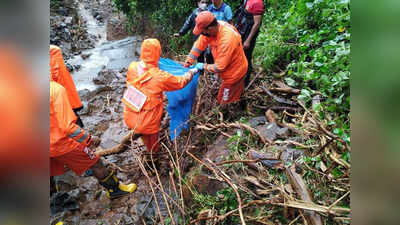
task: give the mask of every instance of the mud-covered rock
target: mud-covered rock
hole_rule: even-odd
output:
[[[251,118],[250,122],[249,120],[249,125],[252,127],[256,127],[260,125],[264,125],[268,122],[265,116],[258,116],[260,117],[255,117]]]
[[[192,180],[192,184],[193,186],[199,193],[204,194],[214,195],[217,191],[222,189],[225,187],[224,182],[217,180],[205,175],[199,174],[200,175],[196,175]]]
[[[118,78],[117,72],[113,70],[106,69],[101,71],[100,71],[97,76],[93,80],[94,83],[98,85],[103,85],[110,84],[114,79]]]
[[[216,163],[219,163],[228,159],[228,158],[231,153],[231,151],[230,150],[226,148],[227,141],[225,137],[222,135],[218,137],[214,143],[208,147],[208,151],[205,154],[203,158],[203,161],[206,161],[207,158]]]
[[[265,123],[265,125],[262,125],[256,126],[256,129],[267,139],[271,140],[271,141],[276,139],[279,137],[284,137],[288,136],[289,132],[288,128],[284,127],[285,128],[281,128],[275,123]]]

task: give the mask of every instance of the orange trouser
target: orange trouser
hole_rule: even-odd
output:
[[[154,153],[159,151],[159,139],[158,141],[159,132],[158,132],[154,134],[143,134],[142,139],[147,148],[148,151]]]

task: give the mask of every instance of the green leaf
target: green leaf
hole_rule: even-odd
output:
[[[295,86],[296,84],[295,80],[294,80],[291,78],[285,78],[286,83],[290,86]]]
[[[343,175],[343,172],[337,168],[334,168],[331,172],[331,173],[334,177],[336,179]]]

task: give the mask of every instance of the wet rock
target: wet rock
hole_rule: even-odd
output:
[[[50,217],[50,223],[51,225],[55,225],[59,222],[63,220],[64,224],[73,225],[79,225],[80,223],[80,218],[79,211],[73,212],[68,211],[64,211],[64,212],[59,213]]]
[[[203,161],[204,161],[208,158],[212,161],[216,163],[218,163],[227,160],[227,159],[231,153],[231,151],[226,148],[227,141],[225,137],[222,135],[216,139],[216,140],[213,145],[209,146],[208,149],[209,149],[205,155],[204,154]]]
[[[101,137],[102,143],[101,141],[101,146],[104,148],[110,148],[120,143],[122,139],[128,132],[127,127],[124,128],[126,129],[123,129],[124,125],[123,121],[121,121],[117,123],[111,123],[108,128],[103,134]]]
[[[284,137],[288,136],[289,132],[288,128],[281,128],[275,123],[267,123],[264,125],[260,125],[255,128],[267,139],[272,140],[278,139],[276,138],[280,137]]]
[[[98,73],[97,77],[94,78],[93,81],[95,84],[100,85],[104,85],[109,84],[115,79],[119,76],[116,75],[116,71],[111,70],[107,69],[105,70],[103,70]]]
[[[69,171],[59,176],[55,176],[54,179],[55,182],[58,187],[58,191],[61,191],[68,192],[76,188],[77,187],[76,176],[72,171]]]
[[[81,58],[85,60],[89,57],[90,57],[91,53],[87,54],[81,54]]]
[[[95,200],[97,201],[88,202],[81,211],[81,215],[86,218],[101,218],[105,213],[109,211],[109,207],[110,203],[111,202],[107,201]]]
[[[73,17],[72,17],[68,16],[70,17],[65,17],[64,22],[68,25],[72,23],[73,19]]]
[[[50,199],[50,211],[52,215],[53,215],[66,211],[78,210],[79,208],[78,199],[79,201],[79,189],[69,192],[59,191],[52,195]]]
[[[249,122],[249,125],[252,127],[257,127],[255,126],[263,125],[268,122],[265,116],[258,116],[260,117],[256,117],[252,118]]]
[[[92,177],[87,177],[82,180],[79,186],[83,191],[94,191],[98,189],[99,189],[98,184],[98,182],[96,178]]]
[[[213,179],[205,175],[200,174],[200,175],[195,176],[192,181],[192,184],[193,186],[199,193],[212,195],[216,194],[217,191],[223,189],[224,187],[224,182],[218,181],[220,180]]]
[[[78,91],[79,97],[80,95],[81,100],[86,101],[88,101],[90,99],[89,94],[90,94],[90,90],[86,89],[85,89]],[[82,109],[80,113],[82,114]],[[83,107],[86,108],[87,110],[87,107]]]

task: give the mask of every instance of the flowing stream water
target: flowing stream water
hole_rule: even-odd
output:
[[[83,51],[81,55],[76,55],[67,62],[73,66],[80,66],[80,69],[72,71],[72,76],[78,90],[87,89],[91,91],[95,90],[97,87],[93,82],[93,78],[96,77],[99,72],[104,69],[120,70],[120,69],[128,67],[129,63],[138,59],[139,48],[142,38],[138,36],[131,36],[121,40],[113,41],[107,41],[107,32],[106,25],[97,21],[92,15],[89,10],[84,7],[83,3],[79,2],[78,12],[82,18],[86,21],[87,31],[89,34],[98,38],[95,44],[95,48]],[[85,59],[81,56],[89,56]]]

